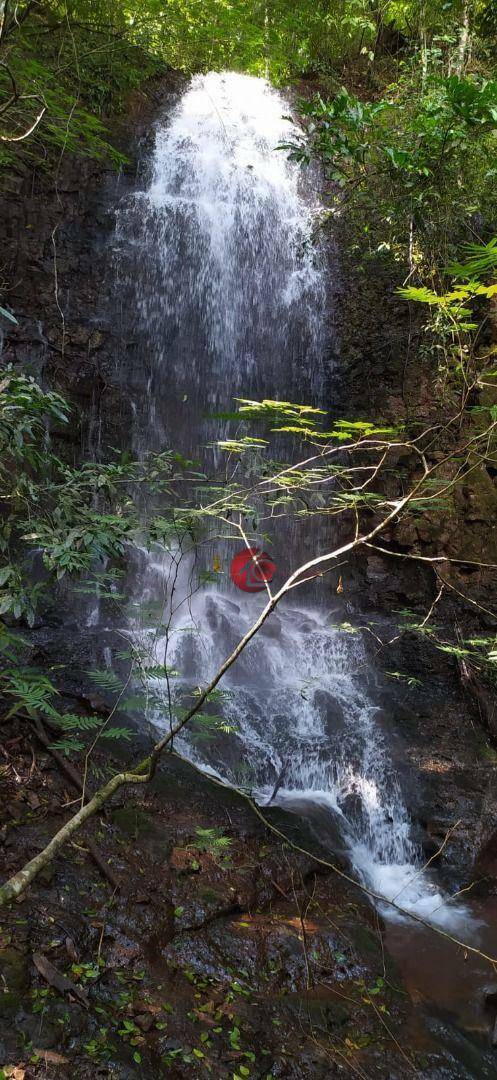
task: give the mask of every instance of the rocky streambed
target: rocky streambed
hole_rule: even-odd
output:
[[[385,923],[359,891],[274,836],[237,794],[199,777],[192,767],[171,757],[147,794],[131,790],[67,849],[66,857],[50,866],[22,900],[1,914],[2,984],[0,1049],[7,1077],[178,1076],[324,1078],[336,1075],[377,1077],[494,1075],[490,1055],[453,1029],[447,1016],[436,1017],[406,987],[385,945]],[[8,872],[33,854],[59,826],[74,793],[56,764],[35,739],[16,723],[5,743],[2,801],[2,862]],[[268,819],[293,841],[319,855],[316,839],[296,816],[267,809]],[[90,843],[109,867],[114,881],[105,880],[87,849]],[[463,1072],[460,1043],[469,1071]]]

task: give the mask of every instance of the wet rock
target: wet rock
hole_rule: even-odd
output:
[[[137,1026],[142,1032],[146,1033],[150,1031],[154,1024],[154,1016],[149,1013],[144,1013],[134,1016],[134,1021]]]
[[[311,1023],[317,1027],[333,1031],[338,1030],[350,1021],[350,1009],[343,1003],[338,1000],[332,1001],[325,991],[321,992],[317,990],[288,995],[285,1000],[285,1007],[298,1017],[305,1011]]]
[[[347,720],[343,708],[340,704],[329,692],[319,689],[314,692],[313,702],[325,722],[334,734],[346,729]]]
[[[497,888],[497,776],[495,772],[487,785],[482,804],[478,842],[478,847],[474,865],[475,872],[485,880],[486,889],[494,892]]]
[[[57,1000],[50,1003],[49,1019],[56,1022],[62,1031],[61,1045],[67,1047],[74,1044],[78,1037],[88,1030],[88,1015],[85,1009],[75,1002]]]
[[[484,996],[486,1009],[487,1008],[497,1011],[497,987],[493,987],[486,990]]]
[[[127,967],[133,963],[142,953],[141,947],[135,942],[120,936],[111,946],[107,955],[107,967],[112,968]]]
[[[350,792],[342,801],[341,799],[340,807],[344,816],[349,822],[360,823],[363,817],[364,813],[363,799],[359,792]]]
[[[223,602],[225,606],[230,610],[234,612],[234,614],[239,615],[240,613],[240,606],[232,601],[223,596]]]
[[[496,1018],[493,1028],[491,1036],[491,1044],[493,1047],[497,1048],[497,1020]]]
[[[25,1038],[44,1050],[59,1045],[62,1039],[64,1030],[63,1026],[58,1024],[56,1020],[51,1020],[45,1015],[33,1014],[35,1015],[29,1015],[23,1020],[22,1028]]]
[[[161,1054],[165,1054],[169,1052],[173,1052],[178,1050],[182,1050],[182,1043],[177,1039],[166,1036],[159,1040],[159,1048]]]
[[[70,327],[67,335],[72,345],[87,345],[91,336],[91,330],[86,326],[81,325],[79,326]]]
[[[273,613],[270,618],[266,623],[264,627],[264,636],[269,638],[276,639],[281,636],[282,628],[281,620],[276,616]]]
[[[2,948],[0,952],[0,958],[2,977],[2,991],[0,995],[0,1017],[6,1018],[14,1016],[28,991],[30,981],[29,976],[29,954],[27,944],[19,948],[13,947]]]
[[[436,854],[439,849],[440,845],[435,839],[428,837],[423,837],[421,841],[421,845],[424,853],[427,858],[431,858],[432,856]]]
[[[88,341],[88,346],[90,350],[95,350],[101,347],[101,346],[105,340],[105,335],[99,330],[94,330],[91,334]]]
[[[426,830],[429,837],[434,840],[443,841],[446,835],[451,823],[443,820],[432,819],[428,821],[426,825]]]

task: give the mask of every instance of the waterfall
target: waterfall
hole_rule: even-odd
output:
[[[158,127],[148,187],[143,193],[125,201],[118,215],[118,241],[125,306],[132,312],[134,334],[139,326],[138,373],[129,372],[135,412],[136,446],[162,446],[167,442],[187,453],[195,453],[212,432],[204,423],[204,416],[222,406],[233,409],[234,398],[239,395],[309,401],[322,389],[326,323],[326,289],[322,255],[311,238],[319,201],[308,186],[303,199],[298,168],[288,166],[285,154],[274,149],[295,133],[286,102],[263,80],[229,73],[195,77],[171,116]]]
[[[136,341],[134,359],[122,376],[132,396],[135,448],[154,449],[169,445],[192,457],[206,460],[205,444],[220,433],[206,417],[217,409],[232,409],[236,395],[257,399],[269,397],[327,406],[326,359],[329,343],[326,258],[313,237],[319,205],[317,176],[303,172],[276,148],[296,131],[286,101],[263,80],[233,73],[211,74],[194,78],[169,116],[159,123],[146,188],[123,202],[118,214],[117,259],[124,323]],[[357,873],[375,890],[418,913],[442,922],[458,918],[422,865],[403,796],[367,677],[368,661],[360,636],[343,634],[332,625],[331,594],[323,584],[320,594],[295,591],[283,602],[224,679],[223,718],[229,732],[206,742],[196,730],[180,738],[181,751],[226,781],[247,787],[263,803],[269,799],[305,813],[318,809],[339,831]],[[220,587],[202,589],[175,614],[167,640],[143,622],[132,630],[142,640],[152,639],[157,659],[178,669],[174,692],[206,682],[258,614],[262,599],[230,590],[225,565]],[[144,556],[137,573],[136,595],[144,603],[164,594],[172,616],[171,561],[158,553]],[[275,534],[275,550],[288,553],[289,565],[297,565],[296,537],[283,526]],[[176,598],[195,570],[187,562],[174,572]],[[306,547],[320,539],[315,533],[298,542]],[[152,713],[155,725],[165,725],[159,708]]]

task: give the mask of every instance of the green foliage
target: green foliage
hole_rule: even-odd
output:
[[[465,280],[479,279],[488,272],[497,270],[497,237],[493,237],[487,244],[477,243],[468,243],[464,245],[463,252],[466,257],[464,263],[453,263],[447,269],[448,274],[456,278],[461,278]]]
[[[114,741],[123,739],[128,740],[131,736],[130,729],[117,725],[109,726],[104,717],[97,715],[84,715],[62,712],[56,706],[58,690],[49,678],[37,669],[20,666],[16,667],[0,669],[0,687],[6,698],[14,701],[6,714],[7,718],[15,714],[27,715],[32,721],[41,718],[49,722],[52,727],[60,729],[61,736],[50,743],[52,747],[67,755],[86,749],[85,737]]]
[[[208,852],[215,855],[219,855],[225,853],[230,847],[232,842],[231,838],[227,837],[223,828],[217,827],[205,828],[197,827],[195,833],[195,838],[194,845],[197,850]]]
[[[117,167],[125,160],[115,146],[101,117],[113,110],[118,110],[129,92],[160,68],[160,58],[141,48],[135,42],[127,5],[104,0],[78,0],[65,3],[60,0],[50,0],[43,5],[20,1],[13,9],[6,8],[6,24],[0,50],[0,99],[2,103],[0,157],[0,166],[15,167],[17,157],[45,168],[56,167],[61,155],[67,152],[99,158],[108,157]]]
[[[224,736],[236,733],[237,729],[233,723],[220,716],[198,712],[191,720],[189,726],[190,736],[195,743],[201,743],[210,741],[220,735]]]
[[[254,0],[209,0],[193,6],[189,0],[168,0],[167,14],[159,0],[48,0],[42,5],[22,0],[6,12],[6,23],[0,47],[0,98],[2,106],[0,165],[14,166],[17,156],[53,168],[63,152],[110,157],[118,166],[123,160],[101,118],[120,108],[132,90],[148,77],[164,70],[164,65],[190,73],[211,69],[233,68],[271,77],[277,82],[313,69],[329,70],[336,56],[348,51],[357,41],[373,39],[377,29],[365,0],[342,0],[332,11],[325,2],[302,1],[297,7],[288,0],[274,0],[269,8]]]
[[[497,114],[495,81],[488,71],[495,44],[495,27],[488,5],[477,3],[471,13],[471,54],[475,70],[468,73],[460,56],[462,7],[433,0],[426,6],[412,0],[389,0],[380,7],[365,0],[339,0],[331,6],[327,0],[275,0],[269,5],[253,0],[209,0],[192,5],[191,0],[168,0],[166,7],[157,0],[49,0],[42,4],[21,0],[6,12],[6,23],[0,47],[0,91],[1,123],[0,162],[13,167],[17,156],[54,168],[64,152],[108,156],[118,165],[123,160],[101,118],[119,110],[129,95],[143,80],[170,67],[187,73],[230,68],[268,77],[277,83],[308,76],[335,83],[337,71],[357,68],[374,91],[374,102],[363,101],[342,87],[329,102],[318,96],[306,113],[310,126],[312,152],[319,151],[337,182],[350,179],[352,169],[373,176],[377,168],[412,191],[413,212],[420,218],[427,193],[419,189],[419,180],[429,179],[436,188],[441,155],[445,173],[449,157],[479,154],[471,135],[484,138],[493,128]],[[378,73],[382,66],[389,34],[398,40],[397,80],[382,99],[376,101]],[[295,151],[306,159],[309,151],[303,145]],[[478,168],[481,178],[483,157],[480,153]]]
[[[217,535],[224,524],[232,536],[231,520],[243,522],[245,535],[255,531],[264,538],[265,521],[286,514],[298,521],[319,514],[339,515],[357,531],[394,512],[405,489],[405,475],[398,468],[391,471],[386,495],[381,475],[390,454],[396,463],[399,443],[407,451],[406,437],[394,428],[364,420],[338,420],[327,426],[324,410],[286,401],[238,399],[235,414],[238,426],[247,425],[247,440],[258,447],[257,466],[226,484],[223,477],[206,480],[189,463],[166,451],[139,462],[124,454],[107,462],[67,466],[51,449],[49,426],[68,423],[68,406],[59,396],[46,391],[34,380],[8,369],[0,386],[0,447],[4,452],[0,470],[4,511],[0,531],[0,629],[0,686],[9,705],[6,713],[44,719],[54,730],[52,747],[66,754],[88,754],[97,743],[130,739],[129,728],[97,714],[82,716],[61,707],[55,680],[25,663],[25,646],[12,631],[16,624],[43,616],[44,604],[58,605],[58,581],[67,575],[80,575],[91,590],[109,587],[109,597],[116,582],[124,580],[128,546],[158,546],[177,568],[183,554],[195,550],[213,521]],[[125,679],[110,667],[87,672],[93,686],[111,697],[112,711],[136,713],[164,726],[181,727],[202,689],[186,685],[168,659],[167,651],[172,631],[172,587],[155,602],[139,605],[141,618],[148,621],[143,641],[127,643],[117,659],[128,661]],[[227,692],[216,689],[189,723],[192,740],[223,739],[237,732],[224,705]],[[492,287],[474,280],[457,284],[443,301],[435,291],[426,289],[416,298],[459,319],[459,329],[468,317],[467,303],[488,300]],[[443,504],[445,476],[429,475],[412,496],[408,512],[414,517]],[[197,835],[197,846],[218,856],[231,844],[225,833],[208,830]],[[281,436],[289,436],[290,464],[271,458],[271,442],[285,443]],[[160,526],[141,509],[160,496]],[[430,636],[432,628],[411,618],[409,629]],[[298,443],[308,443],[301,460],[292,465]],[[262,424],[266,437],[253,436],[250,426]],[[487,453],[492,426],[481,435]],[[440,647],[448,652],[453,643],[440,641]],[[182,604],[189,598],[184,593],[173,601]],[[99,570],[103,557],[112,563]],[[148,498],[136,499],[137,488]],[[42,563],[41,581],[35,570]]]
[[[408,674],[396,671],[386,671],[385,674],[389,677],[405,683],[410,689],[416,689],[423,685],[422,684],[421,680]]]
[[[29,717],[34,718],[40,713],[44,714],[53,711],[52,702],[57,691],[51,680],[37,669],[19,666],[13,669],[8,668],[2,671],[2,688],[7,697],[15,701],[7,713],[7,717],[21,711],[26,713]]]
[[[146,485],[150,494],[168,494],[177,477],[172,453],[162,452],[140,462],[125,455],[105,464],[87,462],[78,467],[70,467],[51,450],[48,433],[51,425],[68,423],[69,412],[67,404],[57,393],[46,391],[30,376],[17,373],[9,366],[0,381],[0,479],[3,512],[0,524],[0,600],[0,614],[26,619],[33,626],[36,612],[53,575],[58,581],[66,575],[93,570],[98,575],[97,563],[105,558],[118,559],[123,555],[126,543],[139,539],[152,543],[157,535],[153,521],[147,536],[133,494],[137,485]],[[35,582],[32,572],[34,558],[41,560],[50,577]],[[171,531],[178,527],[171,510]],[[118,568],[109,572],[118,575]]]
[[[196,840],[194,844],[199,851],[211,851],[215,849],[219,850],[225,848],[229,848],[231,841],[229,837],[225,835],[225,828],[196,828],[196,829]]]
[[[333,430],[322,430],[322,424],[326,416],[325,410],[284,401],[274,401],[266,399],[260,402],[237,398],[238,410],[231,413],[218,414],[218,418],[248,421],[256,421],[268,427],[272,433],[295,435],[304,440],[316,440],[344,442],[379,435],[395,435],[395,428],[379,426],[367,421],[357,420],[336,420]],[[261,450],[268,446],[268,440],[256,439],[252,436],[247,436],[232,445],[222,441],[217,444],[223,449],[240,452],[240,448],[256,448]]]
[[[356,214],[370,237],[369,242],[377,253],[388,252],[405,262],[410,246],[410,258],[421,264],[436,255],[450,234],[452,242],[458,243],[471,213],[482,206],[490,219],[496,210],[494,159],[497,128],[497,81],[476,76],[446,75],[443,58],[432,55],[427,72],[420,54],[404,62],[401,79],[385,88],[385,96],[371,103],[363,101],[343,87],[330,101],[319,95],[300,105],[305,124],[301,138],[284,146],[292,158],[306,164],[315,156],[321,160],[330,179],[342,189],[348,211]]]
[[[92,670],[88,672],[88,676],[93,683],[101,690],[117,694],[123,690],[124,684],[117,674],[112,670],[108,669],[102,670]]]
[[[497,282],[484,283],[481,279],[497,269],[497,240],[492,240],[486,245],[469,244],[465,249],[468,256],[466,263],[456,263],[449,268],[455,278],[450,288],[442,293],[424,286],[409,286],[398,290],[400,296],[407,300],[427,305],[430,310],[430,317],[426,326],[438,355],[439,369],[445,368],[445,376],[463,388],[463,405],[466,401],[468,387],[483,387],[486,379],[494,376],[495,359],[493,347],[482,349],[478,345],[481,327],[481,316],[479,312],[484,301],[492,301],[497,294]],[[497,419],[494,414],[495,406],[489,405],[491,420]]]
[[[441,5],[435,0],[422,8],[411,0],[391,0],[380,8],[364,0],[338,0],[333,6],[323,0],[303,0],[297,6],[289,0],[275,0],[268,6],[256,0],[210,0],[192,5],[191,0],[168,0],[167,14],[159,0],[49,0],[43,5],[21,0],[7,16],[1,49],[0,92],[6,106],[2,115],[3,140],[0,153],[5,163],[11,163],[17,154],[51,164],[65,151],[111,157],[117,165],[123,159],[114,147],[101,118],[120,108],[130,92],[148,77],[164,69],[164,65],[186,72],[231,68],[269,77],[277,83],[307,75],[326,79],[351,62],[370,72],[381,56],[385,34],[403,34],[407,65],[423,43],[412,69],[448,68],[442,103],[435,100],[424,121],[413,122],[414,135],[433,134],[439,122],[443,139],[444,108],[461,124],[485,129],[495,121],[495,85],[493,79],[468,79],[453,71],[459,45],[460,11],[457,5]],[[321,118],[331,131],[338,156],[362,165],[380,113],[388,102],[373,105],[359,101],[344,90],[327,106]],[[424,168],[422,148],[413,149],[406,143],[384,142],[382,154],[405,176]],[[479,13],[475,26],[481,46],[473,51],[488,57],[496,34],[492,24]],[[17,144],[11,141],[29,130],[43,108],[43,115],[28,138]]]

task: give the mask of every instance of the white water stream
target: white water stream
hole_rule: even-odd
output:
[[[118,228],[124,280],[139,329],[141,364],[134,385],[135,445],[148,449],[169,444],[200,459],[208,440],[220,436],[204,415],[217,408],[232,409],[235,396],[278,398],[324,406],[329,397],[324,377],[328,338],[326,262],[311,238],[319,205],[311,173],[306,176],[275,147],[294,132],[286,101],[263,80],[230,73],[197,76],[157,132],[148,188],[122,205]],[[412,838],[410,820],[389,752],[388,732],[379,723],[376,706],[366,687],[367,658],[359,637],[347,635],[331,627],[331,592],[322,584],[320,594],[293,593],[252,642],[221,685],[232,692],[223,712],[237,732],[204,744],[185,736],[180,749],[228,781],[248,786],[263,803],[281,780],[274,801],[306,813],[318,809],[341,834],[357,874],[374,890],[425,917],[453,926],[467,917],[463,908],[450,907],[430,873],[421,870],[422,856]],[[203,590],[177,615],[166,661],[181,672],[180,684],[203,685],[252,622],[264,600],[231,589],[225,564],[220,588]],[[164,592],[171,566],[159,557],[146,559],[137,580],[137,594],[146,602]],[[275,549],[294,567],[302,551],[290,530],[275,536]],[[299,544],[312,551],[325,541],[318,531]],[[163,663],[166,641],[156,640],[157,661]]]

